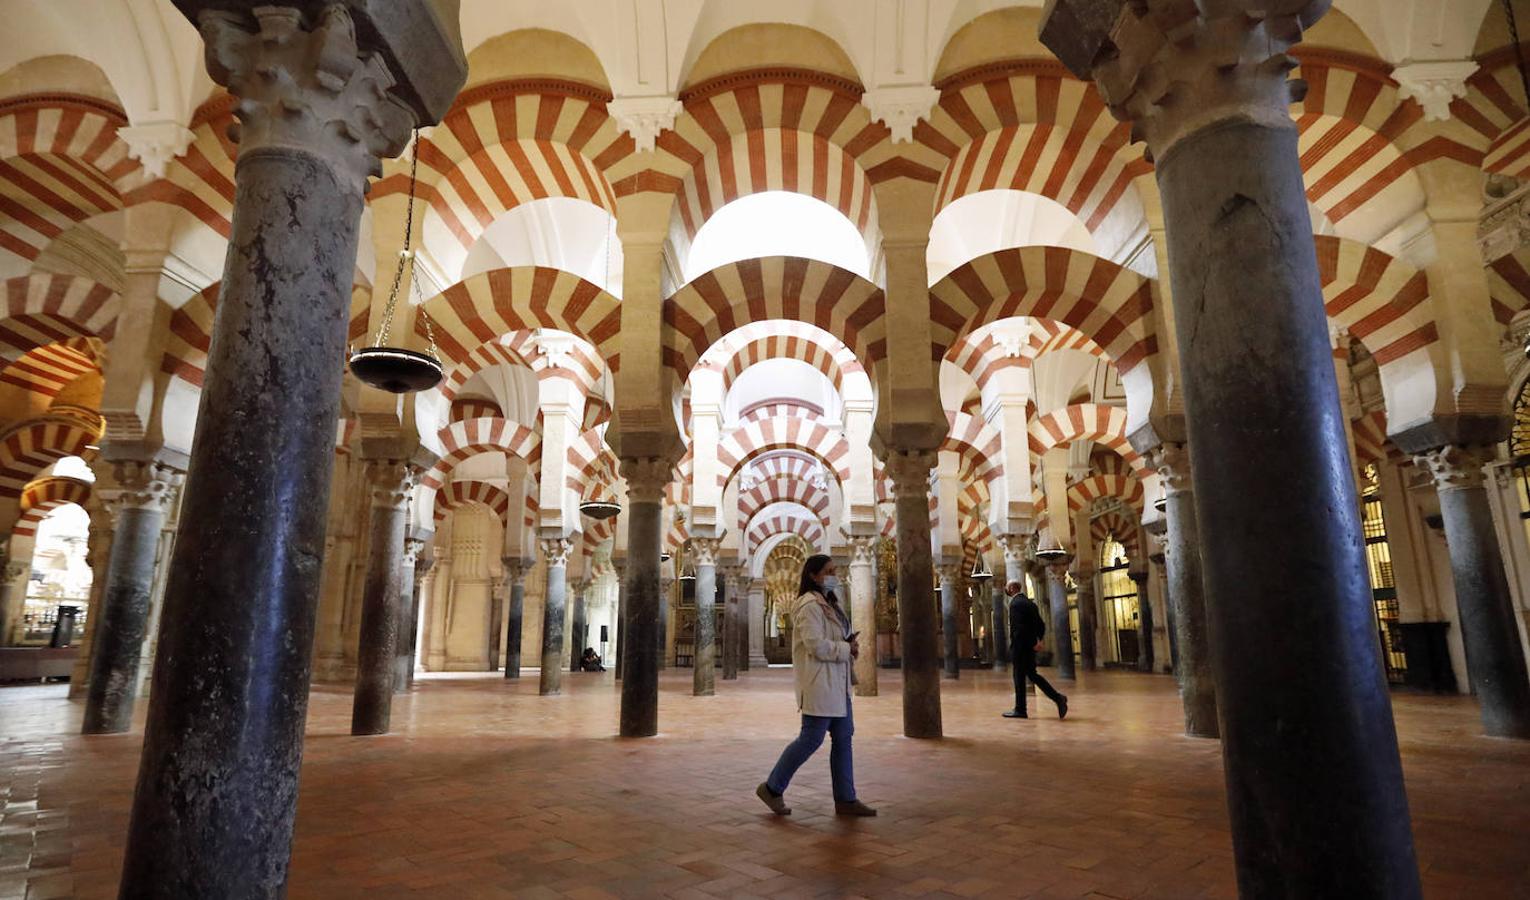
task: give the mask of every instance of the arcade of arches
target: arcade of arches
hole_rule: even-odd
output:
[[[0,49],[0,527],[0,672],[24,685],[0,690],[0,896],[309,896],[883,895],[887,894],[1320,897],[1516,896],[1530,880],[1524,766],[1530,759],[1530,102],[1510,4],[1472,0],[1186,0],[939,3],[914,0],[371,1],[110,0],[86,23],[64,2],[7,0]],[[804,559],[831,554],[863,651],[854,666],[864,793],[886,806],[869,828],[761,829],[750,793],[793,726],[790,609]],[[1074,703],[1068,720],[1011,721],[1006,581],[1036,600],[1049,629],[1040,663]],[[375,344],[436,356],[445,374],[431,389],[395,395],[367,385],[344,365],[349,352]],[[517,811],[490,815],[474,784],[492,784]],[[1129,807],[1131,831],[1100,825]],[[610,671],[581,671],[587,647]]]

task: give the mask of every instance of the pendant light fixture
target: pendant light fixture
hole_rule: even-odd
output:
[[[349,360],[350,371],[363,383],[396,394],[420,392],[435,387],[445,375],[436,346],[431,321],[421,302],[415,304],[424,323],[429,344],[428,353],[388,345],[393,319],[405,273],[408,267],[411,293],[417,297],[419,289],[412,246],[412,227],[417,184],[417,173],[420,135],[417,128],[414,133],[409,182],[405,234],[381,323],[372,345],[353,352]]]
[[[1038,560],[1045,564],[1050,564],[1066,559],[1068,553],[1054,536],[1050,528],[1043,526],[1038,537],[1038,546],[1035,554]]]
[[[619,515],[622,508],[613,495],[604,496],[601,485],[597,483],[591,490],[591,494],[580,502],[579,509],[582,515],[599,520],[607,520],[612,519]],[[599,396],[604,400],[607,369],[603,365],[599,387]]]
[[[988,569],[984,557],[979,553],[973,568],[969,576],[970,580],[981,582],[986,582],[994,577],[992,572]]]

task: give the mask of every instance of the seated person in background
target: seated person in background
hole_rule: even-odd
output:
[[[601,657],[595,652],[593,648],[586,648],[583,653],[580,663],[581,671],[590,672],[602,672],[606,671],[602,663]]]

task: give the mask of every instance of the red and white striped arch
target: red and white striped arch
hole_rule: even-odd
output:
[[[784,418],[822,419],[825,411],[815,404],[794,398],[771,398],[754,403],[740,410],[738,416],[738,423],[742,424],[753,421]]]
[[[824,374],[832,383],[836,391],[843,392],[845,376],[864,372],[863,366],[847,346],[828,332],[803,322],[789,321],[774,321],[767,323],[751,323],[729,334],[703,356],[697,364],[696,369],[722,372],[724,393],[728,391],[736,380],[753,365],[772,359],[788,359],[806,363]]]
[[[88,373],[100,373],[105,344],[98,338],[76,337],[56,343],[34,348],[0,370],[0,383],[10,384],[47,399],[55,397],[66,387]]]
[[[1118,511],[1112,511],[1090,520],[1090,531],[1092,539],[1097,550],[1112,539],[1120,543],[1126,552],[1128,560],[1135,562],[1144,561],[1140,545],[1140,529],[1138,523]]]
[[[571,378],[586,392],[592,390],[602,375],[603,365],[590,345],[582,340],[573,340],[566,355],[556,360],[541,352],[536,342],[536,333],[531,330],[521,330],[505,334],[476,348],[462,361],[449,368],[440,389],[444,397],[450,401],[467,381],[480,371],[502,365],[521,366],[532,370],[541,381],[551,378]]]
[[[147,183],[128,193],[126,200],[129,205],[147,202],[161,202],[184,210],[204,226],[226,239],[231,236],[233,207],[235,196],[235,169],[237,146],[228,134],[235,121],[233,114],[234,98],[222,91],[195,111],[190,127],[194,138],[185,152],[168,163],[165,177]]]
[[[791,534],[802,538],[814,548],[820,550],[825,548],[825,531],[821,523],[811,519],[798,516],[781,515],[761,518],[752,524],[746,535],[746,550],[750,551],[761,546],[769,539],[780,534]]]
[[[441,456],[434,466],[421,477],[420,482],[423,487],[438,490],[445,484],[450,473],[460,462],[482,453],[498,452],[516,456],[532,464],[540,464],[541,439],[539,433],[525,426],[500,418],[488,418],[455,422],[442,429],[437,435],[441,448]]]
[[[580,495],[589,486],[597,484],[610,486],[617,477],[617,461],[612,451],[604,444],[602,430],[592,428],[571,441],[567,449],[568,470],[565,481],[566,487]]]
[[[831,501],[828,490],[818,487],[810,480],[771,478],[756,483],[754,487],[746,491],[741,490],[738,499],[738,525],[742,530],[762,510],[776,503],[797,503],[820,520],[828,519]]]
[[[940,449],[955,452],[961,457],[965,480],[975,479],[987,483],[1002,475],[1003,446],[1001,434],[982,419],[963,412],[946,411],[949,431]]]
[[[1478,152],[1478,157],[1473,159],[1466,153],[1456,154],[1462,161],[1481,165],[1486,171],[1507,173],[1519,167],[1515,161],[1520,155],[1511,149],[1519,144],[1515,136],[1520,131],[1517,127],[1530,113],[1524,106],[1522,86],[1514,48],[1512,44],[1478,58],[1479,68],[1466,80],[1467,92],[1465,97],[1454,99],[1450,105],[1451,118],[1469,128],[1469,148]]]
[[[1361,464],[1381,462],[1398,453],[1393,444],[1389,443],[1386,428],[1386,414],[1384,410],[1374,410],[1363,414],[1352,421],[1351,428],[1356,458]]]
[[[40,522],[51,512],[65,505],[73,504],[84,508],[89,501],[92,493],[92,484],[81,479],[61,476],[51,476],[32,481],[22,490],[20,502],[21,516],[12,531],[13,537],[33,537]]]
[[[973,260],[950,273],[930,290],[933,359],[940,360],[953,345],[977,328],[1002,319],[1021,316],[1058,321],[1085,334],[1105,351],[1125,377],[1158,351],[1151,313],[1157,300],[1155,283],[1131,270],[1083,252],[1057,247],[1027,247],[1002,250]]]
[[[1320,277],[1323,284],[1325,306],[1329,317],[1345,328],[1371,352],[1380,367],[1384,367],[1410,354],[1422,352],[1440,338],[1429,303],[1429,287],[1426,274],[1378,249],[1333,236],[1316,236],[1316,242]]]
[[[1077,350],[1109,361],[1107,354],[1083,332],[1059,322],[1045,319],[1030,319],[1027,325],[1028,331],[1023,343],[1017,346],[1003,339],[993,327],[980,328],[969,332],[948,350],[945,359],[972,377],[980,391],[995,373],[1010,369],[1029,369],[1036,359],[1046,354],[1063,350]]]
[[[718,459],[722,472],[718,485],[725,485],[736,475],[742,466],[756,456],[773,450],[786,449],[798,450],[821,459],[843,486],[849,479],[849,446],[843,432],[816,421],[796,418],[749,422],[727,432],[718,444]]]
[[[1098,500],[1110,498],[1120,499],[1137,512],[1139,520],[1143,511],[1144,490],[1138,475],[1124,458],[1115,453],[1098,453],[1091,455],[1090,470],[1086,476],[1070,483],[1067,492],[1070,514],[1088,508]]]
[[[1145,476],[1145,462],[1132,448],[1126,436],[1127,413],[1124,407],[1088,403],[1070,405],[1031,419],[1029,433],[1029,447],[1032,454],[1039,457],[1054,448],[1085,440],[1099,444],[1121,456],[1139,478]]]
[[[452,510],[465,505],[474,504],[487,508],[504,525],[508,524],[511,499],[506,491],[491,483],[479,481],[452,481],[437,491],[434,502],[433,521],[438,526]]]
[[[613,372],[618,369],[620,312],[619,301],[603,290],[571,273],[540,266],[523,266],[486,272],[453,285],[423,305],[434,324],[434,335],[444,361],[453,366],[467,362],[474,351],[511,333],[545,327],[570,333],[591,344]],[[426,324],[423,317],[416,317],[414,345],[425,348]]]
[[[80,338],[97,338],[107,342],[114,336],[120,304],[118,296],[105,286],[79,276],[39,272],[31,275],[8,279],[4,282],[5,304],[4,316],[0,320],[0,358],[11,364],[36,348]]]
[[[86,456],[102,434],[103,425],[98,421],[94,426],[87,424],[78,416],[45,416],[18,424],[0,435],[0,497],[19,497],[25,488],[38,474],[58,460],[70,456]]]
[[[496,401],[484,398],[474,397],[470,398],[458,398],[452,402],[449,413],[448,422],[453,423],[470,419],[489,418],[504,418],[503,412]]]
[[[683,384],[704,354],[726,336],[745,325],[772,320],[803,321],[839,337],[861,364],[869,369],[886,355],[884,293],[868,280],[830,264],[796,257],[769,257],[736,262],[713,270],[696,278],[663,303],[664,360]]]
[[[448,273],[460,273],[469,251],[491,223],[522,204],[554,196],[584,200],[614,215],[617,192],[613,184],[632,165],[624,166],[636,147],[606,110],[611,94],[586,84],[549,78],[508,80],[475,87],[462,93],[441,123],[419,145],[419,196],[427,207],[422,223],[423,243]],[[408,167],[400,164],[374,188],[374,198],[408,192]]]
[[[140,165],[128,157],[126,144],[117,137],[118,128],[126,124],[126,118],[118,108],[90,97],[51,94],[18,97],[0,101],[0,277],[23,275],[48,244],[76,223],[123,208],[121,188]]]
[[[1509,327],[1515,315],[1530,305],[1530,247],[1521,247],[1515,251],[1489,263],[1487,267],[1491,305],[1495,319],[1505,330]]]

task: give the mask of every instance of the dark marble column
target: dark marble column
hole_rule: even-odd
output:
[[[1149,561],[1160,575],[1161,580],[1157,583],[1161,585],[1165,598],[1164,608],[1166,638],[1170,656],[1170,671],[1178,681],[1180,672],[1178,648],[1177,625],[1173,601],[1167,590],[1167,560],[1164,548],[1167,542],[1166,533],[1160,531],[1149,535],[1155,549],[1149,556]]]
[[[943,562],[935,568],[939,578],[943,645],[943,678],[956,679],[960,678],[959,625],[960,599],[958,595],[961,571],[960,563]]]
[[[1138,671],[1146,673],[1155,672],[1154,623],[1154,614],[1148,587],[1148,572],[1146,567],[1139,568],[1133,567],[1127,572],[1134,584],[1138,599],[1138,609],[1139,653],[1137,663]]]
[[[561,693],[563,648],[567,594],[567,561],[572,548],[572,542],[564,537],[539,540],[539,547],[546,565],[546,584],[540,667],[539,690],[540,695],[556,695]]]
[[[401,562],[404,556],[408,501],[415,485],[416,469],[403,460],[368,460],[365,468],[370,487],[370,511],[367,567],[364,582],[356,681],[351,730],[352,735],[388,734],[400,631]]]
[[[742,673],[750,670],[749,649],[749,588],[752,580],[748,574],[749,567],[746,563],[737,569],[736,576],[729,584],[729,596],[734,605],[735,630],[734,635],[734,650],[737,670]]]
[[[616,629],[614,675],[615,680],[619,682],[623,679],[625,671],[625,653],[627,604],[626,565],[624,561],[613,561],[618,583],[618,607],[616,621]]]
[[[508,556],[501,559],[508,585],[508,599],[506,607],[504,678],[508,680],[519,679],[522,665],[522,640],[524,609],[524,591],[526,574],[532,566],[530,561]]]
[[[1240,892],[1245,897],[1417,898],[1421,894],[1403,777],[1375,628],[1373,604],[1300,157],[1290,106],[1306,87],[1289,81],[1292,45],[1328,8],[1329,0],[1122,3],[1117,0],[1056,0],[1042,21],[1042,39],[1075,74],[1093,78],[1110,110],[1147,142],[1162,199],[1199,539],[1231,825]],[[1189,684],[1190,652],[1181,623],[1181,670]],[[1191,549],[1175,540],[1172,495],[1170,561]]]
[[[1177,657],[1176,674],[1180,688],[1186,724],[1185,733],[1193,737],[1218,738],[1220,732],[1202,565],[1202,549],[1192,477],[1191,458],[1183,444],[1164,443],[1149,452],[1149,461],[1162,478],[1166,492],[1164,550],[1169,603],[1173,608],[1172,620],[1176,633]]]
[[[645,737],[658,733],[658,673],[663,652],[660,593],[660,558],[663,539],[662,524],[662,503],[664,491],[671,477],[671,466],[667,460],[654,457],[621,459],[621,474],[627,485],[628,515],[628,551],[623,591],[626,598],[625,617],[620,627],[625,634],[623,673],[621,688],[620,735],[624,737]]]
[[[693,696],[712,696],[715,692],[716,625],[715,620],[716,568],[717,555],[720,548],[720,538],[692,538],[689,543],[696,576],[695,583],[695,603],[696,615],[693,678]]]
[[[723,568],[724,602],[722,648],[722,680],[736,680],[738,676],[738,647],[737,643],[738,621],[737,589],[739,567],[735,564]]]
[[[395,649],[392,688],[395,694],[406,693],[411,685],[417,620],[418,577],[416,571],[420,556],[425,547],[425,540],[407,536],[404,541],[404,550],[399,567],[398,586],[398,611],[399,619]]]
[[[486,643],[487,671],[498,671],[500,667],[501,643],[508,589],[506,579],[502,573],[490,577],[490,602]]]
[[[669,668],[671,650],[669,642],[670,617],[674,583],[673,563],[664,563],[661,568],[659,579],[658,642],[658,666],[660,670]]]
[[[177,0],[176,7],[201,23],[208,73],[237,97],[235,137],[239,144],[231,231],[181,509],[178,545],[169,569],[147,726],[125,851],[120,895],[133,898],[272,897],[285,893],[301,757],[342,375],[363,194],[379,157],[399,154],[415,122],[436,121],[466,77],[460,43],[423,9],[402,5],[381,10],[393,18],[372,18],[373,7],[335,4],[316,10]]]
[[[1006,614],[1007,598],[1003,591],[1003,579],[996,576],[990,584],[991,621],[990,626],[992,653],[990,663],[993,671],[1004,671],[1008,657],[1008,647]]]
[[[570,663],[570,671],[577,672],[581,670],[581,660],[587,636],[587,594],[591,582],[586,578],[579,581],[574,586],[571,616]]]
[[[849,575],[852,628],[859,631],[861,652],[853,665],[857,683],[854,690],[856,696],[878,696],[876,597],[873,567],[878,539],[876,534],[852,536],[849,541],[850,557]]]
[[[931,544],[928,482],[936,461],[933,451],[889,451],[885,469],[893,481],[896,501],[896,538],[899,563],[898,596],[903,677],[904,735],[915,738],[938,738],[943,735],[940,696],[941,652],[936,640],[937,622],[933,591],[934,575]]]
[[[1075,656],[1067,600],[1066,576],[1068,562],[1065,560],[1046,565],[1046,580],[1050,618],[1049,629],[1054,655],[1054,662],[1059,679],[1075,680]]]
[[[1485,483],[1484,464],[1496,458],[1495,448],[1447,445],[1417,456],[1417,464],[1434,476],[1445,529],[1469,678],[1477,697],[1486,735],[1530,740],[1530,683],[1501,549],[1496,536]]]
[[[113,463],[118,494],[109,500],[115,527],[92,647],[90,683],[87,689],[82,734],[123,733],[131,728],[137,690],[140,662],[149,624],[156,555],[165,519],[182,475],[169,466],[153,461],[121,460]]]
[[[435,560],[432,554],[423,552],[416,558],[413,576],[410,611],[408,623],[408,657],[404,667],[406,688],[412,687],[419,649],[419,631],[422,604],[425,596],[424,584],[429,573],[434,566]]]
[[[1098,623],[1097,602],[1093,567],[1078,567],[1074,573],[1076,588],[1076,600],[1079,617],[1079,666],[1086,671],[1095,671],[1098,664],[1097,636]]]

